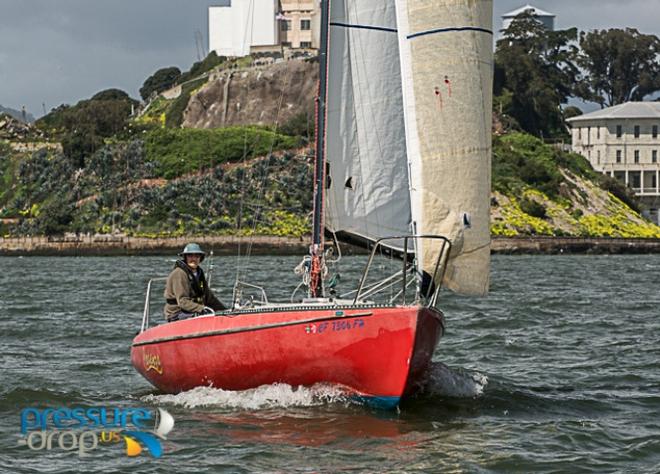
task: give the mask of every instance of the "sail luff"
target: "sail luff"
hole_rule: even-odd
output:
[[[489,285],[490,239],[489,225],[492,80],[492,0],[396,0],[399,44],[407,147],[410,170],[412,219],[415,233],[443,235],[451,240],[452,248],[443,283],[456,292],[467,294],[486,294]],[[431,275],[440,248],[428,242],[418,242],[419,269]]]

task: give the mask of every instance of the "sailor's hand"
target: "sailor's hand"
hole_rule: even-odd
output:
[[[206,305],[200,314],[204,315],[207,314],[213,314],[216,312],[213,309],[207,306]]]

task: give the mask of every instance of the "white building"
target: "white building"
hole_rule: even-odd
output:
[[[515,17],[524,12],[529,11],[533,15],[549,30],[554,31],[554,23],[556,15],[539,9],[531,5],[528,4],[524,6],[502,15],[502,31],[507,29]]]
[[[633,189],[646,209],[645,214],[660,225],[660,156],[660,102],[629,102],[622,104],[568,119],[572,129],[572,146],[574,151],[586,157],[596,170],[618,179]]]
[[[220,56],[245,56],[257,51],[278,51],[282,48],[291,49],[311,49],[318,48],[319,38],[320,8],[317,0],[223,0],[224,4],[209,7],[208,13],[209,51],[214,51]]]
[[[214,51],[220,56],[245,56],[250,54],[251,50],[261,47],[276,47],[279,43],[277,12],[279,8],[277,0],[229,0],[223,5],[209,7],[208,13],[209,51]]]

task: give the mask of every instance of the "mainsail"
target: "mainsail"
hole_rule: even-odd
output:
[[[454,291],[465,294],[484,294],[488,292],[490,255],[489,207],[490,203],[492,71],[492,0],[396,0],[398,33],[400,50],[407,149],[410,166],[412,219],[415,233],[443,235],[452,241],[452,250],[447,266],[444,284]],[[420,241],[417,250],[421,270],[431,274],[440,248]]]
[[[326,227],[332,231],[365,241],[373,241],[381,237],[409,234],[411,218],[410,196],[405,145],[405,136],[398,41],[396,30],[396,10],[393,0],[333,0],[331,4],[328,67],[327,129],[328,199],[326,206]]]

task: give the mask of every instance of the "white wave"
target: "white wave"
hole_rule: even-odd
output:
[[[339,387],[326,384],[318,384],[311,387],[293,387],[287,384],[278,383],[242,391],[232,391],[209,387],[199,387],[173,395],[149,395],[142,397],[142,401],[157,404],[171,404],[188,408],[205,407],[218,407],[247,409],[251,410],[278,407],[300,407],[317,406],[332,403],[343,403],[349,401],[346,390]]]
[[[468,372],[463,369],[453,369],[441,363],[434,362],[431,367],[428,379],[423,391],[431,395],[455,398],[474,398],[482,395],[485,388],[488,383],[488,377],[477,372],[472,373]]]

